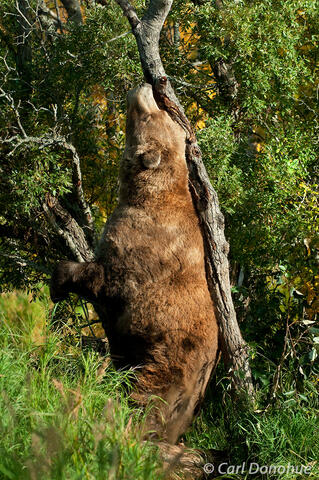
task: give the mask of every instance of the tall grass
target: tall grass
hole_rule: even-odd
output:
[[[157,451],[153,445],[141,441],[139,424],[143,421],[142,413],[130,406],[127,395],[134,372],[118,372],[113,369],[110,361],[91,350],[81,348],[74,336],[70,342],[67,328],[48,328],[51,316],[48,296],[45,292],[40,301],[30,303],[30,297],[23,293],[0,296],[0,478],[31,480],[62,479],[159,480],[164,477]],[[192,428],[185,437],[187,445],[206,450],[215,449],[223,451],[223,461],[231,465],[254,462],[260,465],[309,465],[313,471],[306,477],[290,473],[278,474],[250,475],[246,473],[223,475],[215,478],[267,480],[292,480],[319,479],[319,426],[318,379],[311,378],[303,395],[292,401],[288,383],[285,394],[274,406],[264,409],[267,390],[258,392],[259,410],[247,411],[234,404],[222,381],[212,383],[203,407]]]
[[[253,463],[262,466],[295,466],[300,472],[300,467],[310,467],[310,475],[296,474],[291,471],[276,474],[270,473],[261,475],[244,473],[217,477],[241,480],[251,479],[258,480],[301,480],[312,479],[319,480],[319,402],[318,393],[319,377],[308,381],[303,395],[293,402],[291,396],[293,392],[288,390],[290,385],[286,385],[287,392],[272,406],[267,405],[267,390],[257,391],[257,401],[258,407],[253,411],[242,408],[232,400],[230,394],[226,391],[222,381],[216,386],[213,381],[209,388],[204,405],[192,428],[186,435],[188,445],[206,450],[212,449],[223,450],[224,454],[222,462],[226,462],[228,466],[242,465],[245,461],[245,470],[249,472],[249,465]],[[217,461],[215,468],[219,467]]]
[[[82,349],[67,342],[61,332],[47,329],[45,321],[48,315],[48,304],[44,301],[30,304],[27,295],[18,294],[1,298],[0,351],[0,477],[10,479],[102,479],[161,479],[160,464],[154,447],[141,441],[139,435],[138,420],[142,421],[141,415],[127,404],[127,393],[133,372],[116,372],[108,361],[92,351]]]

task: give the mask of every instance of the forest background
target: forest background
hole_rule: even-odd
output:
[[[64,258],[82,259],[73,248],[63,222],[73,219],[92,245],[116,204],[118,168],[124,145],[126,92],[143,80],[135,39],[117,3],[83,1],[80,8],[71,10],[73,2],[21,0],[3,0],[0,7],[0,197],[1,357],[1,439],[0,472],[7,478],[107,478],[159,478],[159,463],[150,447],[139,443],[136,416],[125,401],[124,386],[131,377],[114,371],[111,365],[92,348],[82,349],[83,335],[92,336],[88,328],[81,328],[95,314],[75,297],[52,308],[46,287],[55,262]],[[311,465],[318,478],[319,438],[318,406],[319,302],[319,249],[318,76],[319,9],[317,1],[175,1],[161,34],[160,49],[166,72],[196,131],[209,177],[217,191],[226,222],[226,236],[230,244],[231,284],[239,325],[250,348],[251,365],[257,396],[254,411],[237,410],[230,398],[228,373],[221,365],[201,413],[186,440],[189,445],[227,451],[232,461],[256,461],[266,463]],[[95,232],[89,229],[80,207],[84,201],[92,213]],[[83,178],[84,198],[74,186],[79,171]],[[139,14],[146,8],[143,1],[134,2]],[[97,337],[103,335],[98,324],[91,327]],[[298,478],[287,473],[280,478]]]

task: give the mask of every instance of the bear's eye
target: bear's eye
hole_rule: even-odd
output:
[[[142,122],[146,124],[151,120],[152,116],[152,115],[148,113],[143,115],[142,114],[141,121]]]
[[[151,150],[151,151],[144,152],[143,154],[139,155],[142,161],[143,165],[147,168],[154,169],[158,167],[160,163],[161,159],[161,154],[160,152],[155,150]]]

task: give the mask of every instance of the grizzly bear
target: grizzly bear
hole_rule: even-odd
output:
[[[159,109],[154,99],[151,85],[144,84],[128,93],[127,110],[126,145],[120,169],[119,203],[106,225],[96,253],[96,263],[61,262],[54,272],[51,283],[51,294],[53,301],[65,298],[69,292],[78,293],[92,302],[99,315],[108,338],[111,356],[117,368],[136,367],[136,382],[132,398],[144,408],[153,402],[145,427],[149,438],[158,438],[174,444],[188,427],[202,399],[216,359],[218,346],[218,329],[212,302],[206,281],[203,240],[188,185],[188,171],[185,158],[185,132],[165,111]]]

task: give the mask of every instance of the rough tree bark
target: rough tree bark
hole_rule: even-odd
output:
[[[116,0],[130,24],[137,43],[143,70],[146,81],[152,84],[156,100],[161,108],[166,109],[173,119],[183,126],[187,134],[186,147],[186,157],[189,169],[190,185],[193,201],[200,219],[205,248],[207,281],[215,307],[220,329],[220,336],[224,361],[231,370],[233,385],[237,393],[246,393],[251,399],[254,392],[249,364],[249,358],[247,345],[243,339],[237,321],[230,288],[228,254],[229,247],[224,234],[224,218],[219,206],[218,197],[209,180],[192,127],[176,97],[172,87],[167,79],[160,55],[159,48],[160,33],[172,4],[172,0],[151,0],[148,9],[141,20],[128,0]]]
[[[43,201],[43,209],[49,222],[56,232],[59,235],[64,239],[66,244],[78,262],[89,262],[93,260],[94,256],[84,232],[78,223],[66,209],[62,207],[57,198],[47,193],[44,203]]]

